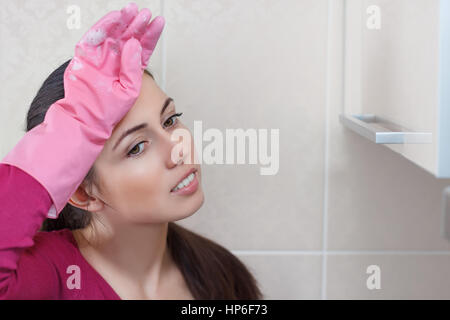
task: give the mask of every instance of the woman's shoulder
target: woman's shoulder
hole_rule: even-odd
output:
[[[56,243],[70,243],[74,242],[70,239],[73,239],[72,232],[71,230],[67,228],[63,228],[63,229],[48,231],[41,230],[37,231],[37,232],[34,237],[35,241],[45,244]]]
[[[69,257],[72,258],[77,249],[73,242],[73,237],[70,229],[64,229],[49,231],[39,231],[34,235],[33,239],[34,245],[28,248],[26,253],[45,256],[50,259],[56,261],[61,260],[65,260]]]

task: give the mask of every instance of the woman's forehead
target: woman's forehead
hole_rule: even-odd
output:
[[[113,135],[118,134],[123,131],[125,131],[139,123],[148,122],[150,126],[152,122],[159,123],[161,109],[167,100],[168,96],[161,90],[152,77],[144,73],[140,94],[134,105],[116,126],[113,131]]]

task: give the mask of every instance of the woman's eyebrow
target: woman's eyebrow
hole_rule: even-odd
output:
[[[147,123],[143,123],[129,129],[122,134],[115,144],[112,150],[114,151],[119,144],[125,137],[134,132],[142,129],[147,127],[148,125]],[[171,101],[175,101],[170,97],[168,97],[165,101],[165,102],[161,110],[160,115],[162,115],[167,107],[168,107]]]
[[[161,110],[160,115],[161,117],[167,107],[169,106],[170,102],[171,102],[175,101],[170,97],[168,97],[165,102]]]
[[[121,141],[128,135],[134,132],[142,129],[147,127],[148,125],[147,123],[143,123],[129,129],[121,135],[121,136],[117,141],[113,148],[113,152],[114,151]]]

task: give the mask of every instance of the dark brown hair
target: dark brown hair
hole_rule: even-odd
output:
[[[183,275],[190,291],[195,299],[262,299],[263,297],[256,280],[242,262],[228,250],[222,246],[173,222],[169,222],[168,226],[167,245],[173,259]],[[26,132],[43,122],[47,111],[52,104],[64,97],[64,72],[71,60],[68,60],[49,75],[42,85],[32,102],[27,115]],[[89,225],[93,216],[91,212],[78,208],[67,203],[56,219],[45,219],[39,231],[51,231],[67,228],[71,230],[81,229]],[[97,183],[96,173],[93,165],[80,185],[90,189],[93,183]],[[154,79],[152,74],[147,70],[143,71]]]

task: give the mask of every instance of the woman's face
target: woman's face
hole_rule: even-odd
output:
[[[194,163],[195,148],[193,142],[192,135],[182,123],[181,118],[174,116],[177,112],[174,102],[166,103],[169,97],[161,90],[150,76],[144,72],[141,91],[135,104],[126,115],[115,127],[110,138],[106,143],[94,165],[100,190],[94,184],[92,197],[98,196],[101,201],[95,200],[94,206],[98,210],[90,210],[104,213],[109,219],[113,219],[119,222],[144,223],[157,223],[178,220],[189,216],[198,210],[204,202],[204,196],[201,184],[201,169],[199,164]],[[172,160],[172,153],[176,145],[180,146],[178,139],[171,140],[171,136],[175,129],[185,129],[191,139],[191,148],[180,154],[184,162],[176,163]],[[196,168],[195,178],[199,183],[196,191],[187,195],[176,194],[171,191],[192,168]],[[148,125],[126,136],[121,141],[120,138],[127,130],[144,123]]]

